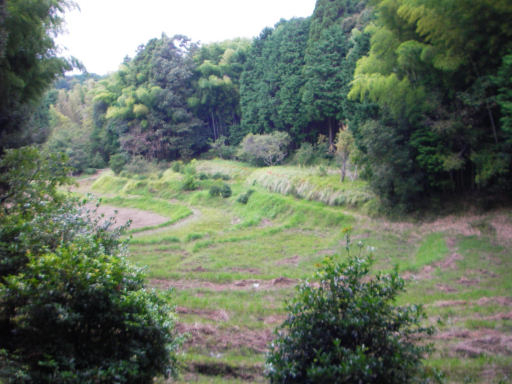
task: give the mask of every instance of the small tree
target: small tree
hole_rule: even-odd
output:
[[[336,140],[335,144],[336,148],[335,156],[337,161],[340,166],[341,172],[341,182],[344,182],[346,175],[347,164],[351,154],[354,149],[354,139],[351,133],[346,126],[342,123],[338,132],[336,136]]]
[[[111,156],[109,161],[109,165],[113,172],[117,175],[123,170],[128,161],[127,156],[123,153],[119,153]]]
[[[248,161],[258,165],[263,165],[270,166],[278,164],[287,156],[287,148],[290,142],[290,136],[285,132],[274,132],[271,134],[267,134],[259,135],[249,134],[245,137],[240,145],[239,156]]]
[[[396,306],[392,302],[404,288],[404,281],[399,277],[396,268],[391,274],[379,274],[371,279],[368,275],[371,264],[371,257],[353,256],[349,254],[348,260],[342,263],[333,259],[326,259],[317,272],[318,285],[306,282],[298,287],[298,294],[288,305],[288,317],[278,330],[267,360],[266,373],[272,383],[404,383],[421,382],[427,376],[421,360],[430,348],[417,343],[425,333],[431,333],[433,329],[423,327],[420,323],[425,316],[421,306]]]

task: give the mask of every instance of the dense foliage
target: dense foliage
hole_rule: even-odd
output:
[[[63,166],[63,157],[40,155],[36,149],[28,147],[17,150],[7,150],[0,162],[1,175],[0,212],[0,381],[8,383],[108,383],[153,382],[154,376],[174,374],[176,370],[176,349],[179,343],[170,309],[165,300],[153,292],[145,290],[142,272],[126,262],[124,245],[119,236],[123,228],[112,228],[113,221],[94,219],[92,213],[79,203],[59,191],[60,186],[69,182],[67,167]]]
[[[40,132],[27,129],[27,125],[31,122],[30,116],[34,109],[39,98],[53,81],[66,70],[71,69],[71,62],[57,56],[56,47],[53,37],[60,29],[63,19],[62,14],[64,10],[72,6],[72,2],[65,0],[43,0],[37,1],[15,0],[5,0],[0,3],[0,151],[5,148],[16,147],[35,141],[42,142],[46,137],[47,132]]]
[[[211,155],[226,158],[237,157],[237,147],[246,136],[286,132],[290,138],[290,150],[298,150],[295,160],[300,164],[311,164],[327,157],[340,163],[343,175],[349,166],[368,180],[383,202],[390,207],[407,210],[461,193],[487,196],[489,201],[508,194],[512,188],[511,88],[512,84],[512,30],[508,21],[512,15],[509,2],[481,0],[474,2],[462,0],[437,1],[415,0],[318,0],[313,15],[303,19],[281,20],[272,28],[266,28],[252,42],[240,39],[198,46],[183,36],[154,38],[141,47],[133,59],[127,58],[117,72],[103,79],[77,82],[75,86],[49,94],[33,119],[42,139],[52,126],[48,147],[55,151],[65,149],[78,172],[103,166],[115,155],[126,160],[139,156],[149,161],[189,159],[209,150]],[[353,138],[352,155],[336,149],[336,134],[341,129]],[[67,113],[67,105],[73,106],[74,114]]]
[[[507,191],[511,186],[511,152],[509,132],[507,128],[507,56],[512,48],[512,29],[508,21],[512,15],[512,4],[505,1],[466,1],[462,0],[436,1],[385,0],[375,1],[377,20],[367,30],[371,35],[371,46],[369,54],[358,62],[350,97],[370,100],[379,105],[378,115],[367,117],[367,122],[360,126],[359,145],[365,148],[373,186],[389,203],[406,205],[423,200],[427,194],[462,192],[478,189]]]
[[[326,258],[316,274],[318,285],[306,282],[299,286],[297,296],[288,303],[288,317],[278,330],[267,360],[267,375],[272,383],[409,383],[426,381],[427,372],[421,362],[429,348],[418,343],[423,335],[431,332],[431,328],[425,328],[420,324],[425,315],[420,306],[398,306],[393,303],[395,298],[404,288],[404,282],[395,271],[387,275],[379,274],[373,278],[368,276],[371,263],[369,257],[349,256],[346,262]]]

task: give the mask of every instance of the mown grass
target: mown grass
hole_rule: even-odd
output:
[[[130,242],[131,261],[148,268],[148,279],[189,281],[190,288],[175,290],[174,304],[197,312],[179,315],[179,321],[188,324],[206,324],[238,332],[272,330],[285,315],[284,302],[295,294],[294,286],[276,287],[268,290],[257,288],[214,290],[203,284],[229,284],[241,280],[269,281],[281,277],[296,279],[311,278],[317,263],[327,256],[343,259],[345,241],[340,231],[346,227],[353,227],[352,236],[353,252],[358,250],[357,242],[361,241],[361,251],[365,253],[372,247],[375,261],[374,271],[389,271],[398,263],[400,271],[412,274],[405,292],[397,300],[397,304],[423,304],[429,316],[428,322],[437,326],[440,332],[454,330],[511,332],[511,321],[490,318],[511,309],[491,301],[479,303],[479,299],[491,297],[510,297],[512,290],[512,254],[508,247],[496,243],[495,233],[490,229],[479,236],[466,236],[449,233],[423,233],[415,226],[400,231],[384,219],[375,221],[353,210],[348,211],[302,194],[271,186],[280,178],[284,184],[308,185],[311,190],[324,190],[325,197],[335,192],[358,195],[366,193],[366,185],[359,181],[339,183],[337,174],[320,176],[318,170],[293,167],[278,167],[259,169],[231,161],[195,161],[197,173],[228,175],[233,194],[230,198],[210,197],[205,183],[198,182],[200,190],[182,191],[180,187],[184,176],[170,170],[141,180],[118,177],[108,174],[94,184],[94,191],[119,197],[122,202],[139,201],[137,208],[150,210],[162,214],[165,204],[174,215],[176,207],[192,207],[195,214],[180,225],[161,229],[156,233],[137,233]],[[228,382],[238,383],[263,382],[261,368],[265,354],[250,352],[244,347],[213,353],[200,346],[195,346],[183,355],[185,370],[179,382],[215,383]],[[496,383],[511,377],[512,356],[489,354],[477,357],[467,357],[455,351],[454,346],[459,340],[436,340],[437,352],[427,360],[427,364],[445,371],[448,383]],[[442,261],[455,252],[460,255],[452,268],[434,268],[428,278],[414,278],[426,267]],[[202,311],[222,311],[227,315],[221,320],[202,315]],[[254,189],[246,204],[237,202],[238,196]],[[240,377],[226,374],[231,369],[243,373],[248,366],[248,376]],[[464,304],[440,306],[443,301],[464,301]],[[258,375],[254,375],[254,366],[259,367]],[[209,372],[197,371],[199,365]],[[496,374],[489,376],[489,370],[494,370]]]

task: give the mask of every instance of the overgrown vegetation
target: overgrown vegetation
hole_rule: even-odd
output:
[[[7,150],[0,162],[1,175],[0,214],[0,378],[7,383],[68,382],[128,383],[132,382],[151,383],[156,375],[176,375],[176,351],[181,339],[176,332],[172,312],[167,300],[157,293],[144,289],[144,274],[126,261],[126,244],[119,238],[124,228],[112,229],[112,221],[102,222],[75,200],[59,191],[59,187],[70,182],[67,176],[69,171],[61,157],[40,155],[36,149],[28,147],[20,150]]]

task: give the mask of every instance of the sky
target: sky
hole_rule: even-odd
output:
[[[186,35],[194,41],[205,43],[241,37],[251,38],[257,36],[266,27],[272,27],[282,18],[303,17],[310,16],[313,12],[316,0],[130,0],[75,0],[81,10],[66,11],[64,32],[56,39],[64,56],[73,56],[81,61],[89,72],[103,75],[116,70],[125,56],[133,57],[138,46],[146,43],[150,38],[160,37],[162,33],[172,36],[176,34]]]

